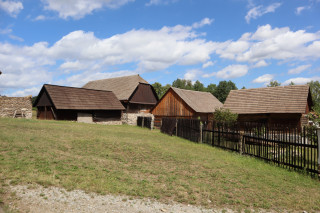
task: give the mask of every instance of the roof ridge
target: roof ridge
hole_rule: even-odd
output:
[[[111,92],[113,92],[109,90],[105,90],[91,89],[79,87],[64,86],[59,85],[49,84],[45,84],[42,86],[50,86],[61,87],[68,88],[81,89],[95,91],[96,91]]]
[[[196,92],[205,93],[209,93],[212,94],[210,92],[206,91],[200,91],[185,89],[183,89],[175,87],[171,87],[171,88],[185,91]]]
[[[282,88],[297,87],[309,87],[309,85],[308,84],[304,84],[302,85],[290,85],[282,86],[270,87],[266,87],[252,88],[240,89],[236,90],[232,90],[230,91],[234,91],[249,90],[263,90],[267,89]]]

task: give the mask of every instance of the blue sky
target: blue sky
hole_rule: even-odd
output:
[[[312,80],[320,80],[320,0],[38,0],[0,0],[0,69],[3,73],[0,77],[0,94],[11,96],[37,95],[41,87],[45,83],[80,87],[91,80],[135,74],[139,74],[150,83],[159,82],[165,85],[180,77],[194,81],[199,80],[205,85],[212,83],[218,84],[221,80],[232,80],[240,89],[243,85],[247,88],[265,87],[271,80],[276,80],[287,86],[291,81],[297,84],[304,84]]]

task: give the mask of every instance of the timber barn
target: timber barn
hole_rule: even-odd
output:
[[[216,108],[222,107],[224,105],[214,96],[208,92],[204,92],[188,90],[171,87],[164,95],[154,108],[151,111],[155,118],[154,124],[157,128],[161,126],[161,122],[163,117],[181,118],[189,118],[187,119],[196,118],[200,118],[201,120],[206,121],[212,118]]]
[[[82,122],[98,122],[109,124],[122,124],[121,119],[122,112],[124,108],[113,92],[109,91],[103,91],[80,88],[69,87],[45,84],[40,91],[38,96],[33,106],[37,108],[37,119],[54,120],[72,120]]]
[[[273,124],[285,124],[294,127],[300,127],[308,124],[307,114],[310,112],[312,104],[312,99],[309,87],[309,85],[294,85],[290,86],[284,86],[260,88],[251,89],[231,90],[224,104],[224,108],[228,109],[232,112],[238,114],[238,121],[243,122],[255,122]]]
[[[124,123],[136,125],[137,120],[137,116],[142,114],[145,116],[152,116],[150,113],[151,108],[155,106],[159,99],[153,87],[145,80],[138,75],[132,75],[128,76],[113,78],[91,81],[84,85],[83,88],[113,91],[116,96],[125,108],[122,119]]]

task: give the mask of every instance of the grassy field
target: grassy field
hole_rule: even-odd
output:
[[[58,121],[46,121],[15,119],[0,119],[0,176],[2,184],[9,180],[11,184],[37,183],[46,186],[56,186],[63,187],[69,190],[82,189],[89,192],[123,194],[135,197],[151,197],[163,202],[174,200],[178,202],[220,208],[231,208],[236,210],[255,209],[259,208],[279,211],[286,210],[301,211],[320,211],[320,182],[305,175],[279,168],[255,159],[205,145],[192,143],[182,139],[165,135],[159,132],[130,126],[109,126]]]

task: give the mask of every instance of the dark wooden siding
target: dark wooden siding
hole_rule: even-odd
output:
[[[119,111],[114,110],[106,111],[98,110],[100,111],[93,111],[93,121],[96,122],[110,121],[121,120],[121,111],[117,110]]]
[[[47,93],[44,89],[41,95],[40,93],[40,97],[39,100],[37,104],[37,106],[43,106],[41,107],[46,106],[53,106],[52,102],[51,102]]]
[[[129,101],[130,103],[147,104],[154,105],[156,104],[158,100],[155,93],[153,91],[150,84],[144,84],[140,83],[135,91]]]
[[[269,114],[242,114],[238,115],[238,121],[243,122],[262,122],[267,123],[273,125],[273,124],[288,125],[294,127],[300,127],[301,125],[301,119],[302,115],[298,113],[273,113]]]
[[[40,106],[38,107],[37,108],[37,118],[43,120],[54,120],[53,109],[51,106]]]

